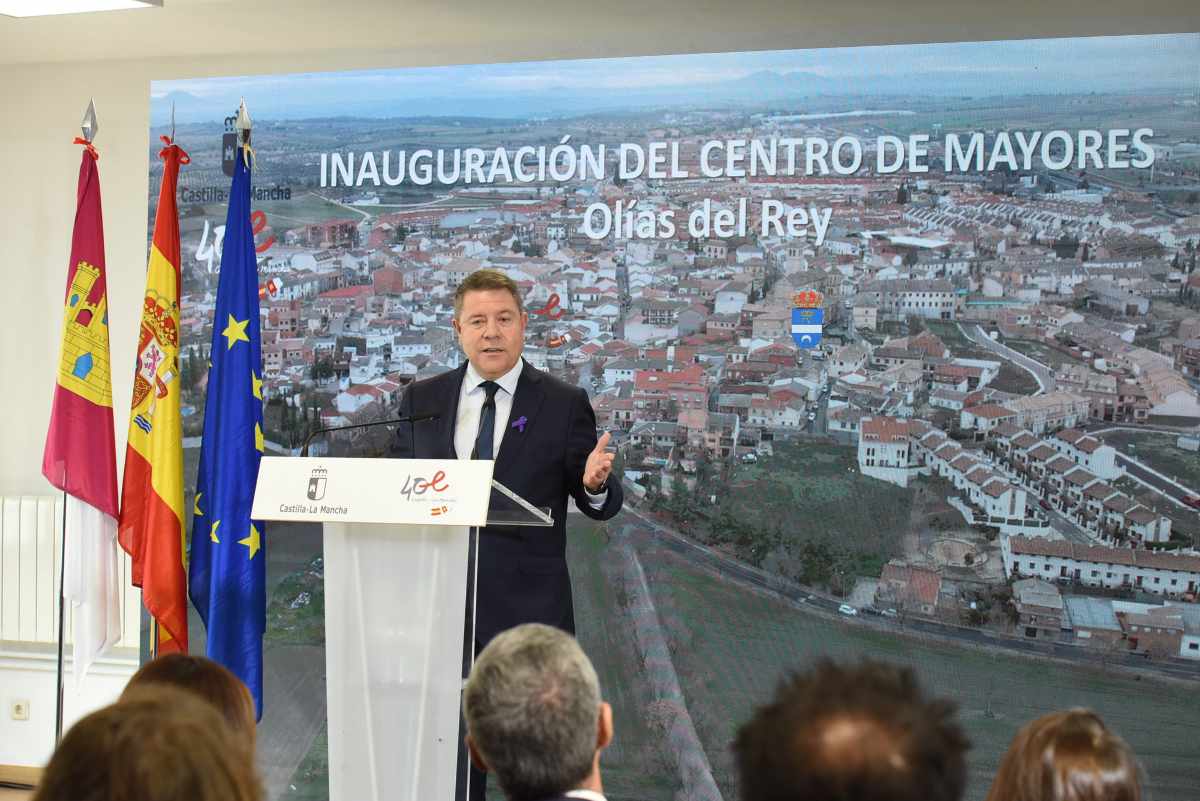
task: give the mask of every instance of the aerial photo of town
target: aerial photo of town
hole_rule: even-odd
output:
[[[1200,724],[1200,56],[1200,34],[686,56],[153,83],[152,142],[167,130],[173,105],[177,140],[192,156],[179,181],[183,261],[182,364],[186,444],[194,473],[229,179],[221,167],[230,118],[243,95],[254,123],[254,218],[261,284],[267,452],[288,455],[316,428],[393,418],[409,382],[455,368],[462,359],[451,325],[454,287],[479,267],[499,268],[519,282],[530,314],[525,359],[589,392],[601,430],[612,432],[627,505],[605,524],[573,514],[567,534],[579,634],[615,710],[616,736],[601,765],[608,799],[736,799],[731,738],[787,671],[818,658],[871,655],[911,665],[926,686],[955,700],[971,739],[969,800],[981,801],[1011,736],[1032,717],[1067,706],[1093,707],[1141,756],[1155,801],[1190,801],[1200,784],[1194,732]],[[272,799],[327,799],[321,539],[316,527],[278,524],[268,532],[269,597],[262,760]],[[363,154],[391,154],[390,171],[419,149],[551,150],[568,139],[574,148],[606,146],[602,169],[484,181],[372,181]],[[863,155],[856,168],[705,175],[709,141],[839,140]],[[946,143],[978,135],[983,154],[1020,132],[1067,131],[1042,158],[956,170]],[[672,143],[677,171],[622,178],[616,159],[621,144]],[[599,232],[588,220],[598,207],[675,213],[673,230]],[[878,170],[880,137],[927,141],[926,170]],[[819,347],[798,348],[790,328],[798,294],[817,292],[824,319]],[[701,206],[747,216],[746,224],[696,236],[683,221]],[[379,452],[382,437],[341,435],[317,446],[330,454]],[[806,233],[762,224],[768,208],[805,210]],[[1092,129],[1105,145],[1100,157],[1057,158]],[[1111,141],[1144,128],[1144,142],[1114,161]],[[151,152],[150,220],[162,170]]]

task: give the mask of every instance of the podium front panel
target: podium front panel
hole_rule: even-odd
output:
[[[339,801],[381,801],[385,799],[419,799],[423,801],[453,800],[458,746],[468,542],[468,527],[325,523],[324,540],[330,798]]]

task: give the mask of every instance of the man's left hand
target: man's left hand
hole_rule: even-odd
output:
[[[588,455],[583,476],[583,484],[586,489],[594,494],[600,491],[611,472],[614,455],[606,450],[611,438],[609,433],[605,432],[599,439],[595,447]]]

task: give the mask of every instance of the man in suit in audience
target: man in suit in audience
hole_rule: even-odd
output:
[[[600,753],[613,739],[611,705],[601,700],[597,674],[575,639],[558,629],[540,624],[525,624],[499,634],[483,650],[474,664],[462,697],[467,726],[466,740],[471,759],[480,769],[494,773],[508,801],[565,801],[569,799],[604,801],[599,763]]]
[[[741,801],[960,801],[966,784],[965,754],[970,744],[955,717],[955,703],[923,696],[912,670],[869,660],[847,667],[824,659],[808,672],[793,675],[781,685],[773,701],[757,710],[751,720],[740,728],[734,743]]]

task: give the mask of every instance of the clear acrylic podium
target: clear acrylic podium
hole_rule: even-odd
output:
[[[493,480],[491,461],[263,457],[251,515],[256,519],[323,522],[330,799],[334,801],[450,801],[454,800],[460,738],[460,705],[464,659],[473,645],[475,565],[474,540],[479,525],[551,526],[548,510],[538,509]]]

